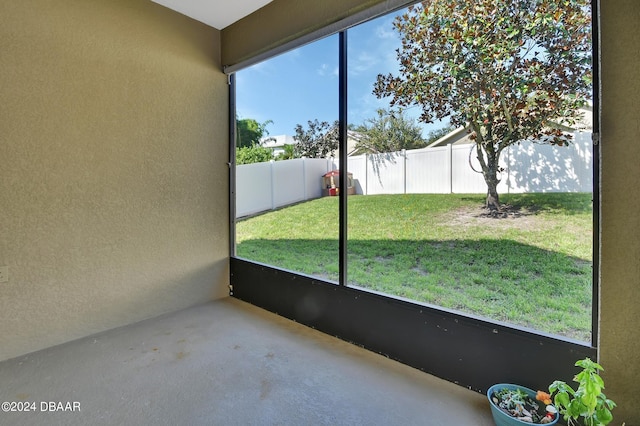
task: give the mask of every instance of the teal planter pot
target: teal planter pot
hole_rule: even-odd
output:
[[[495,384],[488,389],[487,394],[491,409],[493,418],[496,426],[512,426],[531,425],[537,423],[525,422],[511,416],[500,409],[492,400],[493,393],[503,389],[514,390],[519,389],[523,391],[535,401],[537,392],[522,386],[511,384]],[[554,419],[549,423],[545,423],[548,425],[553,425],[557,423],[559,419],[559,415],[557,412]]]

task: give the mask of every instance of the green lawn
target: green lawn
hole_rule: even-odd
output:
[[[481,195],[413,195],[353,196],[349,198],[348,225],[348,277],[349,284],[469,313],[585,341],[590,341],[592,264],[592,211],[591,194],[533,194],[503,195],[501,201],[511,206],[514,214],[498,219],[483,216]],[[237,225],[237,256],[332,280],[338,278],[338,198],[325,197],[239,221]]]

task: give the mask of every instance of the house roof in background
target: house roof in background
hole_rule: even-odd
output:
[[[187,0],[152,0],[154,2],[187,16],[220,30],[226,27],[261,8],[273,0],[188,0]]]
[[[286,145],[295,145],[296,143],[295,139],[290,135],[277,135],[273,136],[267,136],[262,138],[260,142],[263,147],[272,148],[280,148]]]
[[[592,112],[593,108],[590,104],[581,108],[580,107],[581,117],[574,125],[569,126],[561,120],[553,123],[551,127],[556,127],[566,132],[583,131],[591,131],[593,118],[592,117]],[[463,144],[474,143],[470,137],[470,126],[460,127],[454,130],[428,145],[427,148],[431,148],[453,144]]]
[[[468,126],[466,127],[460,127],[452,131],[440,138],[428,145],[427,148],[449,145],[459,141],[466,137],[468,134]]]

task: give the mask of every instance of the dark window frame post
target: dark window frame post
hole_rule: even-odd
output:
[[[347,144],[348,135],[347,110],[347,36],[346,31],[339,32],[339,171],[340,169],[339,182],[340,189],[339,196],[339,283],[343,286],[347,286],[348,268],[347,230],[348,176],[347,163],[348,159]]]

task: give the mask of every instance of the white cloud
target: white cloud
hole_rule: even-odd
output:
[[[379,61],[377,57],[373,55],[366,51],[361,51],[348,65],[348,69],[350,74],[354,75],[358,75],[366,72],[373,68],[377,65]]]
[[[328,65],[326,64],[321,64],[320,68],[318,69],[317,70],[317,74],[321,76],[322,76],[326,75],[328,67]]]
[[[259,76],[269,76],[274,75],[277,69],[271,61],[267,60],[268,61],[263,61],[241,70],[236,73],[236,82],[243,81],[255,81],[261,77]]]
[[[337,77],[339,72],[338,66],[334,66],[333,69],[330,64],[323,63],[317,71],[318,75],[323,76]]]
[[[396,39],[399,37],[398,33],[394,30],[393,25],[393,18],[387,18],[376,27],[375,32],[376,36],[380,39]]]

